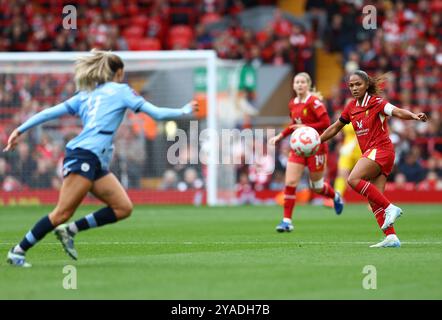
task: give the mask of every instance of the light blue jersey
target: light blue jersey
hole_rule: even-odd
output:
[[[17,129],[21,133],[39,124],[66,114],[76,115],[80,117],[83,125],[83,129],[81,133],[70,141],[65,147],[69,149],[81,148],[92,152],[97,155],[101,162],[102,168],[107,169],[109,167],[113,152],[113,138],[121,123],[125,115],[126,109],[130,109],[135,112],[142,112],[146,113],[156,120],[178,117],[192,112],[192,107],[188,104],[181,108],[159,108],[148,102],[142,97],[138,95],[126,84],[111,82],[100,85],[92,92],[81,91],[66,101],[51,108],[46,109],[30,118]]]

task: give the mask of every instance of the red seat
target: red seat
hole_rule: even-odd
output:
[[[203,24],[209,24],[217,22],[221,20],[221,16],[219,14],[215,13],[207,13],[201,17],[200,22]]]
[[[140,27],[144,29],[147,27],[149,20],[147,16],[143,15],[139,15],[137,16],[136,16],[131,19],[131,23],[132,25]]]
[[[192,40],[185,37],[176,37],[174,38],[170,38],[169,41],[169,45],[171,49],[174,49],[178,50],[183,49],[187,49],[189,48]]]
[[[130,39],[137,38],[142,38],[144,34],[145,29],[139,26],[132,26],[127,28],[123,31],[123,37],[127,39],[132,38]]]
[[[144,38],[139,40],[135,50],[161,50],[161,43],[158,39],[154,38]]]
[[[189,26],[183,25],[178,25],[170,28],[169,31],[168,44],[170,48],[172,48],[177,45],[178,45],[182,48],[188,48],[193,38],[193,31]]]
[[[174,37],[186,37],[190,39],[193,38],[193,32],[192,28],[186,25],[175,25],[177,26],[172,26],[169,30],[169,36]]]
[[[140,38],[127,38],[126,41],[128,48],[128,50],[137,50],[139,41],[140,41]]]

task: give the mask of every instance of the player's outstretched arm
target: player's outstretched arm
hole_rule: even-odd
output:
[[[272,137],[268,140],[268,144],[272,145],[276,145],[276,143],[277,143],[294,132],[297,129],[307,125],[301,124],[292,124],[287,127],[281,132],[277,135],[273,137]]]
[[[320,137],[321,143],[323,143],[334,137],[345,125],[342,121],[338,119],[337,121],[336,121],[324,131]]]
[[[392,116],[405,120],[414,120],[426,122],[428,118],[426,114],[424,113],[418,113],[416,114],[408,110],[399,108],[397,107],[393,107],[391,112]]]
[[[148,102],[146,100],[139,110],[139,111],[143,112],[147,114],[156,120],[161,120],[180,117],[181,116],[191,114],[198,111],[198,104],[196,101],[192,101],[180,108],[174,108],[158,107]]]
[[[17,128],[12,132],[8,139],[8,145],[2,150],[5,152],[12,150],[17,145],[19,136],[26,131],[38,125],[61,116],[69,113],[68,109],[64,103],[55,106],[44,110],[34,115]]]

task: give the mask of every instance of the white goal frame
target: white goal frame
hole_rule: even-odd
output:
[[[207,127],[211,130],[218,131],[217,124],[217,67],[218,59],[215,50],[173,50],[171,51],[116,51],[112,52],[122,57],[123,61],[138,60],[180,60],[186,62],[194,62],[199,66],[205,66],[207,69]],[[74,51],[72,52],[4,52],[0,53],[0,66],[5,63],[10,62],[19,62],[70,61],[74,61],[76,57],[90,53]],[[219,204],[218,199],[217,153],[215,149],[209,151],[208,171],[206,183],[207,203],[210,207]],[[4,66],[0,68],[2,73],[16,73],[21,71],[11,68],[4,68]],[[217,145],[216,137],[211,135],[210,145]],[[73,72],[73,64],[69,68]],[[170,68],[174,67],[173,63]]]

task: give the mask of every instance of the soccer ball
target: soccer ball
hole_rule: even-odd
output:
[[[293,151],[299,156],[308,157],[314,155],[318,150],[320,146],[320,137],[318,133],[313,127],[304,126],[295,130],[292,134],[290,138],[290,146]]]

